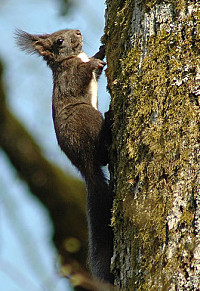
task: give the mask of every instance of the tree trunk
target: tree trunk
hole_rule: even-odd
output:
[[[114,115],[113,120],[113,143],[111,151],[111,184],[116,197],[114,202],[112,223],[115,235],[114,245],[114,255],[112,259],[112,269],[115,275],[115,285],[128,290],[199,290],[200,286],[200,172],[199,168],[200,158],[199,132],[200,122],[200,72],[199,57],[200,47],[199,38],[200,26],[199,22],[200,10],[199,1],[181,1],[107,0],[106,26],[104,40],[106,45],[108,86],[111,96],[111,109]]]

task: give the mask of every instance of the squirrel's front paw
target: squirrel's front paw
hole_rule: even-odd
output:
[[[91,58],[90,61],[90,63],[93,68],[94,69],[98,69],[103,68],[106,64],[107,63],[99,59]]]

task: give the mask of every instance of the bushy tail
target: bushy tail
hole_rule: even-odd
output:
[[[94,170],[92,174],[90,173],[90,177],[86,177],[87,191],[87,207],[89,231],[89,255],[91,270],[93,275],[99,279],[112,283],[113,283],[113,277],[110,271],[111,258],[113,254],[113,232],[111,226],[111,213],[113,198],[110,191],[101,168],[97,166]]]

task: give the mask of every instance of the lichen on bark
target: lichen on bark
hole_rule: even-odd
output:
[[[111,108],[114,112],[111,175],[111,179],[116,198],[114,204],[112,221],[115,233],[115,246],[112,266],[118,286],[132,290],[199,290],[200,262],[199,248],[200,214],[199,183],[199,132],[200,116],[199,101],[200,91],[199,54],[200,50],[199,39],[199,19],[200,9],[198,1],[107,1],[107,20],[104,40],[106,44],[108,69],[108,87],[112,97]]]

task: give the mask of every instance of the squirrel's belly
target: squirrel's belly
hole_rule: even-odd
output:
[[[91,97],[90,96],[90,101],[93,107],[97,110],[98,110],[98,104],[97,87],[97,83],[95,74],[93,71],[93,77],[89,85],[89,93]],[[89,59],[87,55],[83,52],[82,52],[77,56],[84,62],[89,62]]]
[[[90,90],[91,102],[92,106],[97,110],[98,110],[98,103],[97,88],[97,83],[94,71],[93,73],[93,79],[91,80],[89,90]]]

